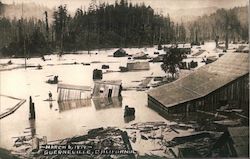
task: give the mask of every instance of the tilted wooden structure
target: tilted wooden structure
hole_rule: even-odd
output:
[[[83,86],[75,85],[65,84],[59,83],[57,88],[58,96],[58,102],[64,101],[68,100],[85,99],[91,98],[91,87],[87,86]]]

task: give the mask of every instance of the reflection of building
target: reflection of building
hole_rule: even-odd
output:
[[[128,116],[124,117],[124,121],[125,123],[129,123],[131,121],[135,120],[135,116],[134,115],[132,116]]]
[[[98,110],[112,108],[121,108],[122,106],[122,97],[115,97],[111,98],[94,98],[92,99],[95,107],[97,111]]]
[[[135,59],[147,59],[148,57],[146,56],[148,55],[143,52],[140,52],[133,55],[134,60]]]
[[[116,80],[118,81],[113,80],[115,81],[95,81],[95,83],[92,95],[93,98],[108,98],[121,96],[121,92],[122,88],[121,83],[122,85],[121,80]]]
[[[80,100],[71,100],[60,102],[58,102],[59,108],[59,112],[61,112],[73,109],[85,107],[91,106],[91,99],[82,99]]]
[[[248,104],[249,100],[249,90],[248,85],[249,81],[248,74],[249,76],[248,54],[238,53],[227,53],[215,62],[199,68],[194,72],[187,76],[183,78],[173,82],[156,88],[149,91],[148,96],[148,106],[156,110],[164,116],[168,113],[173,112],[183,112],[200,110],[211,111],[218,109],[221,105],[222,101],[226,101],[230,105],[242,109],[246,112],[248,112],[249,108]]]

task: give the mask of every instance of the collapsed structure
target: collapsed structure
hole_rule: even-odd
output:
[[[163,116],[169,113],[186,112],[200,110],[211,111],[215,110],[221,106],[221,103],[225,103],[236,107],[244,110],[244,112],[248,113],[249,91],[248,85],[249,81],[249,67],[248,62],[249,55],[242,53],[227,53],[215,62],[204,66],[198,69],[194,72],[187,76],[174,82],[167,84],[151,90],[148,94],[148,106],[159,112]]]

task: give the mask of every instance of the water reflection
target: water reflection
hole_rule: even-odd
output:
[[[52,109],[53,105],[51,101],[49,104],[50,109]]]
[[[131,122],[131,121],[135,120],[135,115],[131,116],[128,116],[124,117],[124,122],[127,123]]]
[[[83,99],[79,100],[71,100],[60,102],[58,102],[59,110],[59,112],[67,111],[73,109],[85,107],[87,107],[91,106],[91,99]]]
[[[30,128],[30,130],[32,138],[36,135],[36,124],[35,119],[31,119],[33,120],[29,120]]]
[[[104,109],[115,108],[121,108],[122,106],[122,97],[114,97],[112,98],[96,98],[92,99],[95,107],[97,111],[98,110]]]

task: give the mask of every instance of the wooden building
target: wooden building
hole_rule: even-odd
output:
[[[113,57],[123,57],[127,56],[127,55],[126,51],[121,48],[119,49],[113,53]]]
[[[127,67],[128,71],[132,71],[145,70],[149,70],[150,68],[149,62],[129,62],[128,64],[127,62]]]
[[[215,62],[201,67],[194,72],[187,76],[177,80],[171,83],[153,89],[148,92],[148,106],[154,109],[159,112],[163,116],[169,113],[179,113],[199,110],[208,111],[213,111],[217,109],[225,103],[233,107],[242,109],[248,114],[249,106],[249,66],[248,61],[249,55],[244,53],[227,53],[216,61]]]
[[[66,101],[71,100],[76,100],[87,99],[91,98],[91,87],[87,86],[83,86],[67,84],[59,83],[57,86],[58,98],[58,102]]]
[[[117,97],[121,96],[122,84],[121,80],[112,80],[114,81],[110,80],[112,81],[95,81],[94,88],[92,93],[92,97],[95,98],[108,98]]]

